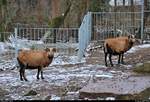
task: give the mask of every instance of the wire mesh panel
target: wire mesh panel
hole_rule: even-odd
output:
[[[79,45],[78,58],[80,62],[81,60],[81,59],[84,55],[85,50],[89,43],[91,39],[91,23],[92,17],[91,16],[91,12],[88,12],[84,17],[83,21],[79,29]]]
[[[10,35],[14,33],[12,32],[0,32],[0,42],[4,42],[8,40]]]
[[[13,61],[15,54],[15,52],[14,48],[13,48],[11,43],[9,42],[9,38],[12,33],[13,35],[13,32],[0,32],[0,70],[3,70],[8,68],[9,70],[10,66],[12,69],[14,65],[14,59]]]
[[[3,60],[1,59],[8,60],[12,59],[15,57],[13,56],[14,54],[15,53],[13,48],[11,48],[11,43],[10,45],[9,39],[10,35],[14,33],[12,32],[0,32],[0,59]]]
[[[93,32],[92,35],[92,40],[99,40],[103,41],[104,39],[113,37],[122,36],[129,34],[135,34],[137,29],[140,28],[141,24],[141,13],[139,12],[93,12],[92,19],[93,28],[92,31]]]
[[[42,49],[46,47],[54,47],[58,48],[59,53],[64,54],[71,55],[75,55],[76,53],[75,49],[78,47],[78,28],[24,28],[21,27],[17,28],[17,35],[16,35],[18,39],[22,39],[20,40],[28,42],[29,47],[31,48]]]
[[[146,40],[150,42],[150,11],[145,11],[144,14],[144,37],[143,35],[144,39],[145,40]]]

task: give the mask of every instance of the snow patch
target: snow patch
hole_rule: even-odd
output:
[[[110,74],[111,75],[107,74],[103,74],[101,75],[95,75],[95,77],[100,77],[111,78],[114,76]]]
[[[79,94],[79,91],[75,92],[67,92],[67,95],[70,95]]]
[[[2,71],[9,69],[14,69],[16,67],[16,63],[15,60],[6,60],[8,61],[4,60],[0,60],[0,70],[4,70]]]
[[[115,100],[115,97],[107,97],[106,100]]]
[[[34,40],[30,40],[23,38],[18,38],[20,37],[15,38],[12,34],[9,38],[10,44],[11,47],[21,49],[26,48],[30,49],[31,47],[32,46],[36,44],[44,44],[44,42],[40,40],[36,41]]]
[[[132,47],[129,51],[126,52],[129,53],[133,53],[142,48],[150,48],[150,44],[144,44],[136,46]]]
[[[54,58],[53,62],[49,65],[51,66],[56,65],[62,65],[75,64],[84,63],[87,61],[83,58],[80,63],[80,61],[78,61],[78,56],[59,56],[55,58]]]
[[[53,94],[52,93],[50,101],[51,100],[61,100],[61,97],[57,96]]]

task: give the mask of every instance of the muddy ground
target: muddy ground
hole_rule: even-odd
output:
[[[107,79],[107,80],[113,78],[128,78],[131,76],[136,76],[137,74],[132,71],[134,67],[135,66],[141,63],[145,62],[150,61],[150,47],[148,48],[142,48],[138,50],[133,53],[126,53],[124,57],[125,65],[117,65],[117,57],[115,56],[112,57],[114,65],[114,67],[105,67],[104,62],[104,55],[102,49],[98,49],[91,52],[88,52],[89,56],[86,56],[86,62],[84,63],[75,64],[67,65],[54,65],[44,69],[44,75],[45,79],[43,80],[37,80],[36,78],[37,70],[26,70],[26,75],[29,81],[25,82],[26,81],[20,81],[19,74],[19,69],[0,71],[0,99],[13,100],[51,100],[49,99],[56,100],[63,99],[68,100],[75,99],[79,99],[79,90],[80,90],[87,85],[92,81],[101,81]]]

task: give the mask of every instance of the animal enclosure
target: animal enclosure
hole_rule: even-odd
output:
[[[144,40],[145,39],[149,39],[149,31],[148,24],[147,22],[145,27],[144,25],[144,32],[141,32],[142,24],[143,22],[141,17],[142,13],[140,12],[88,12],[84,17],[84,18],[80,27],[78,28],[49,28],[44,26],[42,27],[33,27],[35,26],[29,27],[24,27],[20,25],[18,25],[15,29],[13,33],[11,33],[8,37],[8,34],[5,34],[5,38],[3,33],[0,37],[1,37],[2,41],[10,41],[11,39],[11,45],[8,46],[13,46],[12,51],[12,53],[8,53],[8,55],[13,56],[15,55],[13,54],[18,52],[14,50],[22,49],[21,48],[25,47],[33,49],[42,49],[46,47],[53,47],[58,48],[58,53],[60,54],[69,56],[78,54],[79,59],[81,59],[84,54],[85,50],[90,42],[91,41],[98,41],[103,42],[99,44],[103,44],[104,39],[112,37],[123,36],[129,34],[135,34],[137,38]]]
[[[84,55],[85,50],[87,46],[90,42],[91,41],[98,42],[96,41],[101,42],[98,44],[102,45],[104,40],[107,38],[111,38],[119,36],[124,36],[129,34],[133,34],[135,35],[137,39],[145,40],[149,40],[149,32],[145,30],[147,30],[149,29],[148,22],[145,22],[145,26],[143,23],[144,23],[144,19],[142,19],[142,12],[88,12],[84,17],[84,18],[79,30],[79,50],[78,55],[80,60],[83,55]],[[142,29],[145,28],[144,30]]]
[[[16,63],[16,58],[19,49],[45,49],[46,47],[50,47],[57,48],[57,52],[61,57],[61,55],[66,56],[75,56],[77,55],[77,51],[76,50],[78,47],[78,28],[40,28],[16,27],[18,28],[14,28],[14,32],[6,33],[8,34],[1,33],[1,35],[3,39],[3,41],[1,45],[0,58],[0,64],[1,62],[4,66],[8,64],[7,62]]]

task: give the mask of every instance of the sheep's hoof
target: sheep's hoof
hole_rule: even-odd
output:
[[[120,64],[120,62],[117,63]]]
[[[41,77],[41,79],[44,79],[44,77]]]
[[[20,76],[20,80],[23,81],[23,78],[21,77]]]
[[[38,80],[41,78],[37,77],[37,81]]]
[[[119,66],[121,63],[116,64]]]
[[[27,81],[29,80],[25,79],[23,80]]]
[[[125,62],[121,62],[121,64],[125,64]]]
[[[22,81],[23,81],[23,79],[19,79]]]

